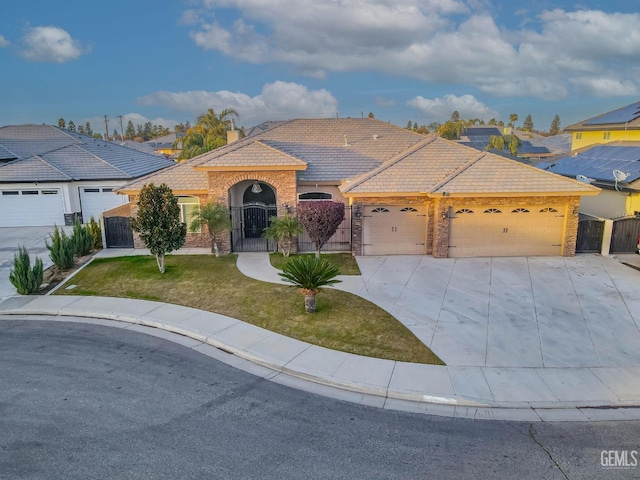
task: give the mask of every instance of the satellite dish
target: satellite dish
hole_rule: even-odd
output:
[[[595,180],[583,175],[577,175],[576,178],[576,180],[586,184],[590,184]]]
[[[613,169],[613,175],[616,181],[617,182],[621,182],[625,181],[628,177],[628,174],[625,173],[619,170],[615,169],[614,171]]]

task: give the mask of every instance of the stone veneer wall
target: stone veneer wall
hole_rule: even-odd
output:
[[[449,227],[450,223],[448,218],[443,219],[441,213],[451,207],[457,208],[488,205],[495,206],[501,206],[505,205],[514,206],[522,205],[557,206],[562,207],[566,220],[563,256],[574,256],[576,247],[578,223],[578,213],[580,202],[580,197],[572,197],[562,196],[556,197],[546,196],[538,197],[508,197],[488,198],[482,197],[460,198],[453,198],[447,197],[437,198],[434,206],[435,212],[434,217],[433,256],[437,258],[444,258],[448,257]]]
[[[296,171],[286,171],[270,170],[268,171],[244,172],[208,172],[209,196],[219,202],[229,206],[229,189],[238,183],[247,180],[252,181],[254,180],[266,183],[273,187],[276,193],[276,200],[278,211],[278,216],[284,214],[287,205],[294,215],[297,202],[296,183]],[[231,252],[231,236],[230,232],[226,232],[218,245],[221,253],[227,253]]]

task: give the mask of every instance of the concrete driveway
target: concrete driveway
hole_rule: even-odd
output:
[[[17,250],[19,245],[26,247],[29,252],[33,263],[36,255],[43,260],[44,268],[50,267],[52,263],[49,258],[49,253],[45,246],[45,242],[49,237],[53,230],[53,226],[46,226],[42,227],[8,227],[0,228],[0,299],[9,296],[16,294],[16,290],[8,279],[10,270],[13,266],[14,255]],[[71,227],[64,227],[67,233],[71,233]]]
[[[393,314],[450,366],[511,367],[621,367],[640,366],[640,272],[626,266],[611,258],[594,255],[581,255],[573,258],[551,257],[444,259],[414,256],[357,257],[365,284],[357,293],[373,301]]]

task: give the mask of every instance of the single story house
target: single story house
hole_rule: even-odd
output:
[[[20,125],[0,127],[0,227],[71,225],[77,215],[86,223],[92,216],[97,219],[103,211],[128,202],[127,196],[116,195],[115,190],[136,178],[175,165],[173,161],[84,135],[48,125]]]
[[[592,216],[610,219],[628,216],[640,215],[640,141],[634,142],[618,141],[600,145],[593,145],[550,162],[538,165],[548,171],[573,178],[579,178],[602,189],[601,193],[597,196],[584,198],[581,205],[581,212]]]
[[[351,235],[350,248],[354,255],[427,254],[438,257],[547,255],[574,255],[580,198],[598,194],[598,188],[496,155],[433,136],[426,136],[374,119],[349,119],[299,119],[283,123],[166,169],[131,182],[119,190],[135,203],[141,188],[148,183],[167,184],[179,198],[185,222],[192,209],[211,200],[221,202],[231,207],[233,228],[222,244],[225,251],[244,251],[254,239],[258,243],[270,216],[296,210],[298,202],[313,200],[331,200],[343,202],[350,207]],[[187,246],[209,246],[208,236],[203,232],[188,233]]]

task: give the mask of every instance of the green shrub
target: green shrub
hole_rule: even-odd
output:
[[[9,279],[12,284],[17,290],[19,294],[26,295],[37,292],[43,280],[43,263],[41,259],[36,257],[34,265],[32,269],[29,255],[26,248],[19,246],[18,253],[14,254],[14,268],[10,270]]]
[[[74,264],[74,251],[75,249],[72,237],[67,236],[64,230],[60,229],[56,226],[54,226],[54,232],[50,235],[51,243],[46,242],[46,246],[50,253],[50,258],[56,266],[62,269],[66,269],[71,268]]]
[[[342,281],[335,278],[340,273],[338,267],[329,261],[312,256],[305,255],[291,258],[283,267],[283,272],[278,274],[286,281],[298,287],[305,298],[305,309],[307,313],[314,313],[316,310],[316,294],[321,291],[321,287],[329,286]]]
[[[95,220],[91,215],[89,224],[85,227],[89,229],[92,239],[92,250],[99,250],[103,248],[102,239],[102,233],[100,223]]]
[[[93,240],[88,228],[85,228],[80,222],[79,218],[77,216],[74,221],[73,231],[71,237],[74,249],[75,255],[79,257],[86,255],[91,251]]]

